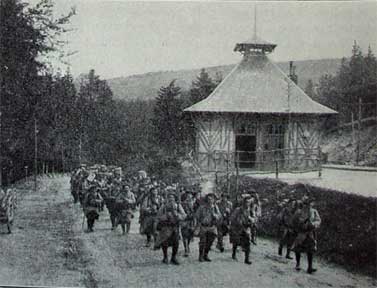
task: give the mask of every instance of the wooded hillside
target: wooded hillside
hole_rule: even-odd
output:
[[[200,69],[193,69],[191,70],[168,71],[152,72],[144,74],[108,79],[107,81],[114,94],[114,99],[132,100],[137,99],[141,100],[154,99],[156,96],[161,86],[167,86],[174,79],[176,79],[176,85],[180,87],[184,92],[190,89],[192,83],[200,73]],[[326,74],[335,75],[341,63],[341,59],[322,59],[318,60],[307,60],[294,62],[296,69],[296,73],[298,76],[298,84],[303,89],[305,88],[309,79],[316,83],[322,75]],[[213,80],[220,76],[225,77],[235,65],[225,65],[223,66],[209,67],[205,69]],[[289,74],[289,62],[280,62],[276,64],[286,73]]]

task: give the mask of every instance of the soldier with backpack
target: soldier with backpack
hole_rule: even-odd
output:
[[[172,192],[170,192],[167,197],[167,202],[161,206],[158,212],[157,217],[157,227],[158,233],[157,238],[155,242],[154,248],[157,249],[162,248],[163,252],[163,263],[168,264],[168,247],[172,247],[172,254],[170,262],[175,265],[179,265],[180,264],[177,259],[177,254],[179,246],[180,231],[179,230],[180,226],[180,222],[186,218],[186,214],[181,204],[177,203],[176,195]]]
[[[133,217],[133,208],[136,202],[134,194],[131,191],[129,186],[128,185],[124,185],[122,191],[116,196],[115,203],[115,210],[116,212],[114,229],[116,229],[119,224],[121,225],[123,235],[127,233],[129,233],[131,225],[131,220]]]
[[[84,213],[87,219],[87,222],[88,232],[93,232],[94,225],[95,221],[99,218],[99,211],[103,201],[102,197],[98,191],[96,186],[91,186],[88,190],[88,192],[86,193],[84,201],[83,200]]]

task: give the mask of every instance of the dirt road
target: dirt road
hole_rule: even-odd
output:
[[[84,233],[82,229],[83,216],[79,205],[73,205],[69,191],[69,177],[41,178],[38,192],[33,192],[31,184],[18,185],[19,203],[13,235],[6,235],[6,227],[0,227],[0,285],[46,285],[72,287],[226,287],[375,287],[377,281],[367,277],[350,273],[341,268],[321,262],[317,263],[319,270],[316,275],[309,275],[302,271],[297,273],[294,269],[294,262],[276,256],[276,244],[268,240],[260,239],[257,246],[253,247],[252,256],[253,264],[249,266],[243,264],[241,254],[237,263],[230,258],[230,246],[224,254],[214,250],[211,254],[213,263],[198,263],[197,258],[197,239],[193,244],[192,256],[188,258],[180,257],[181,266],[161,265],[161,251],[153,251],[149,248],[144,247],[145,240],[138,232],[138,226],[134,222],[131,232],[128,236],[122,236],[120,231],[111,231],[109,217],[105,212],[96,224],[94,233]]]

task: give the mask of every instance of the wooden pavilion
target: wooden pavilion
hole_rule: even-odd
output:
[[[202,171],[223,171],[236,168],[261,171],[275,171],[276,167],[280,170],[309,170],[317,169],[321,159],[320,150],[321,126],[327,117],[337,112],[314,101],[275,64],[270,61],[267,55],[273,51],[277,45],[261,40],[256,35],[250,40],[236,44],[234,51],[239,52],[243,55],[242,61],[233,69],[207,98],[187,108],[185,112],[190,113],[195,124],[196,132],[195,159]]]

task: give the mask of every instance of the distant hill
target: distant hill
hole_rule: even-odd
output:
[[[190,89],[191,83],[200,74],[200,69],[195,69],[191,70],[167,71],[156,72],[152,72],[144,74],[108,79],[107,80],[114,94],[115,99],[133,100],[138,99],[151,99],[155,98],[160,87],[168,85],[173,79],[176,79],[176,85],[180,87],[184,90]],[[324,74],[335,74],[340,66],[341,59],[323,59],[319,60],[312,60],[298,61],[294,62],[296,69],[296,73],[298,76],[298,85],[304,89],[309,79],[312,79],[315,83]],[[235,65],[224,65],[226,66],[204,67],[211,77],[215,78],[216,73],[220,72],[224,78]],[[289,70],[289,62],[279,62],[278,65],[282,70],[288,74]]]

